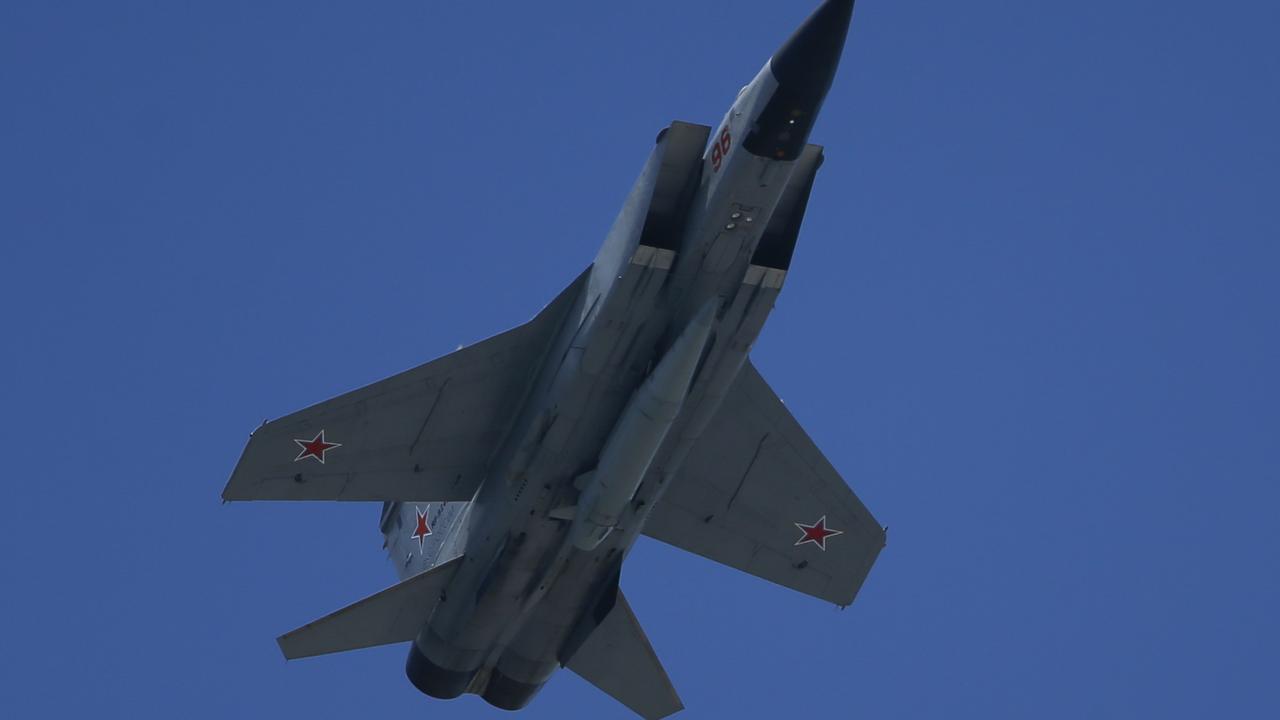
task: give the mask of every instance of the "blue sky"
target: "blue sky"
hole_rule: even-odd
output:
[[[845,612],[643,539],[622,581],[693,717],[1267,717],[1279,714],[1280,500],[1280,57],[1274,40],[1280,9],[1265,2],[862,2],[857,9],[843,64],[812,140],[828,148],[787,286],[755,352],[756,363],[889,532],[889,542],[857,602]],[[370,505],[219,505],[220,489],[257,423],[413,365],[526,320],[588,263],[661,127],[676,119],[712,124],[812,3],[650,0],[644,3],[5,2],[0,8],[0,399],[6,487],[0,713],[8,717],[499,717],[476,697],[445,704],[423,698],[404,680],[402,646],[285,664],[273,637],[393,582]],[[627,717],[626,711],[569,673],[558,673],[526,715]]]

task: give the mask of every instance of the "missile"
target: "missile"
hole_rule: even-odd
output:
[[[598,546],[617,524],[622,513],[636,492],[664,439],[680,412],[712,327],[716,302],[711,299],[694,317],[656,367],[631,397],[606,441],[595,469],[582,478],[583,488],[574,516],[570,537],[575,547],[588,552]]]

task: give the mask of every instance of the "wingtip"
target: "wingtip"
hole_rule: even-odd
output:
[[[231,502],[245,499],[244,497],[236,493],[234,487],[234,477],[228,481],[228,482],[220,494],[221,503],[224,504]]]
[[[287,640],[291,633],[287,633],[279,636],[275,639],[278,647],[280,649],[282,656],[286,662],[287,662],[296,658],[291,655],[286,645]]]

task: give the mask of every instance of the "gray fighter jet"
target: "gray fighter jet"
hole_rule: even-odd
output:
[[[560,666],[569,668],[643,717],[660,719],[683,706],[618,585],[623,561],[641,534],[840,606],[850,605],[886,540],[884,531],[776,396],[747,356],[784,283],[823,148],[806,142],[837,68],[853,9],[853,0],[826,0],[740,92],[718,128],[677,122],[664,129],[594,262],[530,322],[442,358],[265,424],[253,433],[223,493],[224,500],[382,501],[381,529],[401,582],[278,638],[288,659],[410,641],[406,673],[417,689],[438,699],[473,693],[501,709],[523,708]]]

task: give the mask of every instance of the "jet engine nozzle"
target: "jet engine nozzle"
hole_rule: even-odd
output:
[[[513,711],[519,710],[525,707],[541,689],[544,683],[532,684],[521,682],[508,676],[495,668],[481,697],[487,703],[502,710]]]
[[[418,648],[418,644],[415,642],[410,644],[410,649],[406,664],[406,676],[415,687],[428,696],[440,699],[450,699],[457,698],[465,692],[476,674],[476,671],[457,671],[442,667],[433,662]]]

